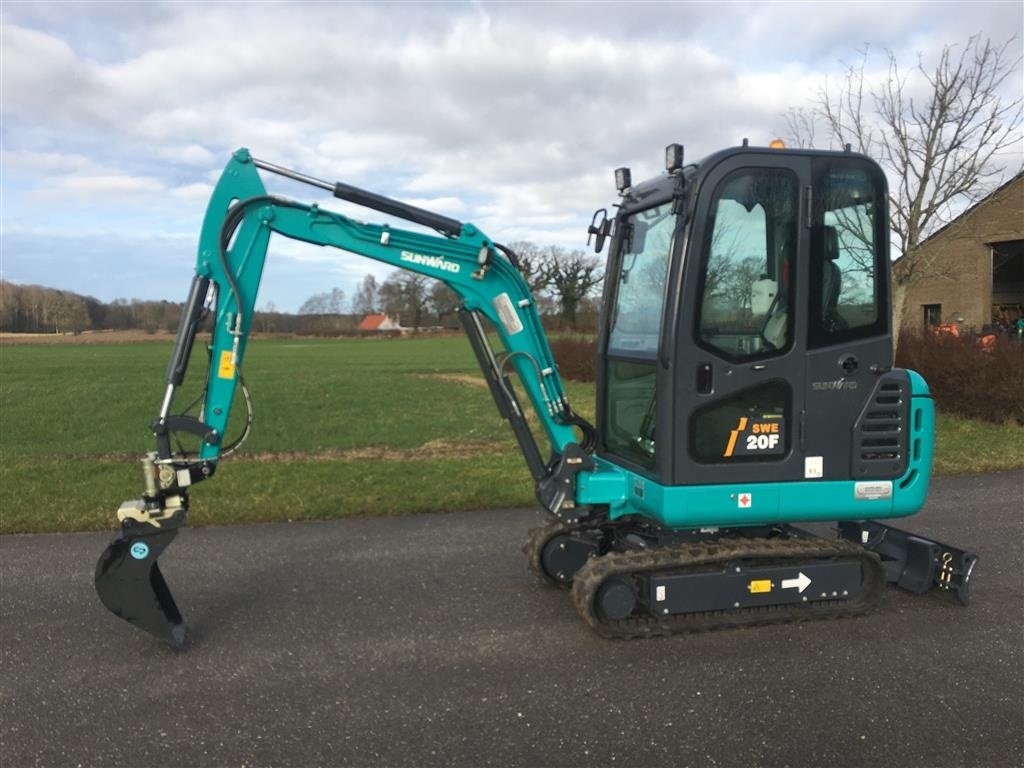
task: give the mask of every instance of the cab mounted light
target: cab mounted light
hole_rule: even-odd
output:
[[[615,180],[615,185],[618,192],[622,194],[631,187],[631,173],[629,168],[625,167],[621,167],[614,170]]]
[[[671,174],[681,170],[683,166],[684,154],[684,147],[680,144],[674,143],[667,146],[665,150],[665,162],[666,170]]]
[[[769,144],[769,148],[774,149],[782,149],[786,148],[786,143],[781,139],[777,138],[772,140]]]

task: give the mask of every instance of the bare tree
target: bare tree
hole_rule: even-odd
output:
[[[28,326],[26,315],[26,302],[23,289],[18,285],[4,281],[0,281],[0,331],[16,332],[26,330]]]
[[[571,326],[575,326],[578,309],[580,305],[603,279],[599,261],[580,250],[567,251],[553,245],[547,252],[547,268],[550,284],[557,295],[562,319]]]
[[[256,310],[254,317],[254,321],[259,329],[264,332],[273,332],[275,329],[275,316],[277,313],[276,304],[272,301],[266,301],[262,307]]]
[[[431,311],[436,318],[437,325],[445,327],[458,327],[456,320],[456,314],[462,305],[462,299],[444,283],[440,281],[434,281],[430,287],[427,299]]]
[[[510,244],[509,248],[516,253],[519,259],[519,269],[534,296],[543,292],[550,286],[550,272],[549,268],[550,250],[546,252],[534,243],[526,241],[518,241]]]
[[[300,306],[298,313],[304,315],[340,314],[344,313],[344,303],[345,295],[343,289],[335,288],[329,291],[311,296]]]
[[[898,340],[907,290],[924,276],[936,276],[939,266],[919,246],[927,237],[953,220],[960,211],[988,194],[1001,182],[1004,152],[1021,141],[1022,98],[1005,98],[1002,90],[1010,77],[1020,77],[1021,58],[1013,59],[1009,52],[1016,37],[998,45],[975,34],[962,45],[945,45],[932,67],[920,57],[915,67],[905,71],[892,51],[886,51],[888,62],[887,75],[872,83],[864,73],[870,50],[862,49],[859,63],[847,66],[842,80],[836,85],[826,82],[818,92],[815,106],[809,110],[792,109],[783,116],[792,139],[799,147],[813,144],[815,124],[823,123],[828,140],[834,146],[850,145],[880,162],[890,176],[890,225],[899,254],[893,269],[894,340]]]
[[[379,287],[375,278],[372,274],[367,274],[362,281],[353,299],[353,312],[358,315],[367,315],[375,312],[378,304],[378,295]]]
[[[791,106],[782,116],[785,122],[789,140],[798,148],[814,148],[815,140],[817,129],[817,120],[815,111]]]
[[[46,300],[45,310],[48,324],[52,327],[54,333],[65,333],[69,332],[76,335],[88,327],[88,315],[83,299],[76,295],[60,291],[52,291],[46,294]]]
[[[415,329],[421,328],[426,314],[430,284],[433,279],[417,273],[397,270],[388,276],[379,289],[378,301],[387,314],[401,318],[404,324],[410,324]]]

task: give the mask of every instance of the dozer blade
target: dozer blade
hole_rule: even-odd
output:
[[[122,531],[103,552],[97,564],[95,576],[95,586],[100,599],[107,608],[117,616],[169,643],[180,650],[187,645],[187,628],[157,564],[157,558],[177,535],[177,528],[141,535]]]

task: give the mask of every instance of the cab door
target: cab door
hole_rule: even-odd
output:
[[[799,447],[806,380],[806,340],[800,330],[806,327],[806,283],[804,266],[809,240],[807,200],[811,181],[811,159],[798,153],[747,151],[726,157],[702,175],[692,213],[675,339],[673,398],[665,410],[659,432],[673,437],[671,485],[684,485],[768,482],[803,478],[804,463]]]

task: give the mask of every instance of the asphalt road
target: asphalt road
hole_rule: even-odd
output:
[[[1024,570],[1022,560],[1024,472],[938,480],[924,512],[903,526],[980,553],[970,608],[888,589],[881,609],[869,617],[633,642],[600,640],[582,624],[564,592],[539,585],[528,575],[519,546],[540,515],[520,510],[184,530],[160,562],[197,641],[189,652],[176,653],[104,611],[92,591],[93,564],[111,536],[93,534],[10,536],[0,539],[0,763],[7,768],[34,765],[214,766],[300,765],[477,766],[1009,766],[1024,763]]]

